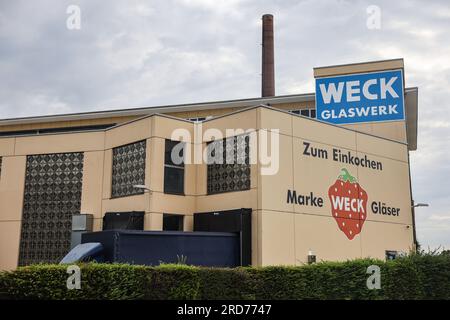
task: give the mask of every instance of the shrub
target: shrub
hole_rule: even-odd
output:
[[[450,255],[415,254],[410,256],[386,262],[378,260],[362,259],[343,262],[323,262],[312,265],[292,266],[221,268],[206,268],[175,264],[161,265],[156,267],[120,264],[99,264],[95,263],[79,264],[81,271],[81,290],[69,290],[66,286],[68,275],[66,265],[37,265],[21,267],[14,271],[0,273],[0,298],[17,299],[195,299],[213,300],[218,299],[236,300],[241,299],[430,299],[450,299]],[[381,269],[381,290],[369,290],[366,285],[367,277],[366,270],[369,265],[378,265]]]
[[[150,281],[146,284],[151,288],[146,296],[147,299],[154,299],[159,300],[163,299],[178,300],[182,299],[185,300],[192,300],[200,298],[199,292],[200,280],[198,267],[176,264],[165,264],[158,267],[148,267],[152,276]]]
[[[10,272],[2,272],[0,278],[0,292],[9,297],[20,299],[137,299],[142,299],[147,296],[148,285],[151,274],[147,267],[141,266],[134,266],[122,264],[101,264],[91,263],[87,264],[80,264],[81,272],[81,290],[67,290],[67,279],[69,276],[66,265],[36,265],[18,268],[17,270]]]
[[[233,269],[225,268],[199,268],[200,286],[200,298],[207,300],[238,300],[242,299],[251,300],[255,300],[255,293],[252,275],[249,273],[247,268],[237,268]]]

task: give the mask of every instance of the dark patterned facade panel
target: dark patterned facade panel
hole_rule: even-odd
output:
[[[112,178],[112,190],[111,197],[123,197],[138,194],[142,194],[144,190],[135,188],[132,185],[143,185],[145,181],[146,144],[146,140],[122,146],[113,149]]]
[[[83,171],[83,153],[60,153],[58,154],[36,155],[27,156],[24,198],[19,259],[20,266],[38,263],[58,263],[70,249],[72,215],[80,214]]]
[[[250,137],[247,135],[242,135],[212,142],[208,146],[211,155],[207,166],[207,190],[208,194],[214,194],[235,191],[250,190],[250,180],[249,141]],[[214,161],[216,163],[210,163]]]

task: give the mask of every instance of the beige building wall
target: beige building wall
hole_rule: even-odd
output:
[[[259,227],[261,231],[261,254],[259,258],[262,265],[279,264],[301,264],[307,262],[308,251],[312,251],[319,260],[343,260],[360,257],[371,257],[384,259],[386,250],[409,252],[413,247],[413,233],[407,148],[405,144],[387,140],[335,126],[295,116],[291,116],[272,110],[260,108],[261,128],[278,128],[283,124],[280,136],[280,168],[279,174],[272,176],[260,176]],[[351,240],[338,228],[337,221],[332,217],[333,210],[327,190],[336,182],[342,168],[348,169],[368,195],[366,215],[361,232]],[[354,156],[363,157],[382,163],[382,171],[335,161],[332,157],[334,149],[340,150],[342,154],[349,152]],[[287,203],[287,190],[294,190],[300,195],[319,197],[323,199],[323,207]],[[372,202],[380,202],[388,206],[400,209],[398,216],[376,214],[371,209]],[[312,149],[325,151],[329,157],[305,155],[305,143]]]
[[[2,164],[0,182],[0,269],[12,269],[16,267],[18,259],[22,211],[25,175],[25,166],[26,156],[15,156],[9,155],[7,156],[2,156]]]
[[[406,251],[413,245],[407,149],[404,144],[381,139],[376,137],[268,108],[259,107],[244,110],[197,124],[168,116],[154,115],[124,123],[111,129],[94,132],[55,134],[7,138],[0,138],[0,155],[2,159],[0,186],[0,269],[11,269],[17,266],[26,161],[26,155],[66,152],[84,152],[83,181],[81,205],[81,213],[94,214],[94,230],[101,230],[103,214],[110,211],[145,211],[144,225],[146,230],[162,230],[163,213],[184,215],[184,231],[193,231],[193,213],[245,208],[252,208],[252,258],[255,265],[301,264],[306,261],[308,251],[313,250],[319,260],[338,260],[366,256],[384,258],[385,250]],[[206,188],[206,164],[186,164],[185,169],[185,196],[164,194],[164,139],[184,140],[194,151],[195,141],[182,139],[180,135],[194,136],[194,132],[204,134],[209,128],[228,137],[236,134],[225,130],[239,128],[258,135],[271,133],[279,130],[280,153],[279,172],[275,175],[261,175],[262,165],[251,164],[251,189],[246,191],[207,195]],[[369,202],[378,200],[400,209],[401,215],[397,217],[375,215],[369,211],[361,233],[351,241],[339,229],[333,217],[327,190],[336,180],[343,165],[349,169],[369,195]],[[146,172],[145,183],[153,192],[119,198],[111,198],[112,166],[112,148],[141,140],[146,140]],[[341,164],[328,159],[319,159],[305,156],[301,153],[305,141],[330,153],[332,148],[351,151],[354,155],[367,156],[383,164],[383,170],[379,171]],[[287,190],[296,190],[298,194],[313,194],[323,198],[324,206],[320,208],[287,203]],[[210,134],[200,145],[204,147],[213,138]],[[174,138],[172,133],[178,129],[184,129]],[[194,152],[189,155],[193,163]],[[256,144],[259,156],[261,147]]]

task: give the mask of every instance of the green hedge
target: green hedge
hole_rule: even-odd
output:
[[[343,262],[324,262],[310,265],[291,267],[252,267],[228,269],[224,268],[204,268],[181,265],[163,265],[154,267],[118,264],[80,264],[81,272],[81,290],[67,290],[66,283],[68,276],[65,265],[37,265],[19,268],[13,272],[0,272],[0,294],[2,298],[13,299],[206,299],[210,300],[215,299],[450,299],[450,255],[413,255],[388,262],[366,259]],[[375,264],[381,268],[381,290],[368,290],[366,284],[368,276],[367,267]]]

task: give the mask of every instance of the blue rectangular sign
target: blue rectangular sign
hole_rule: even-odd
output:
[[[400,70],[387,71],[320,78],[316,78],[316,101],[317,119],[336,124],[340,124],[404,120],[404,105],[403,78],[401,69]]]

